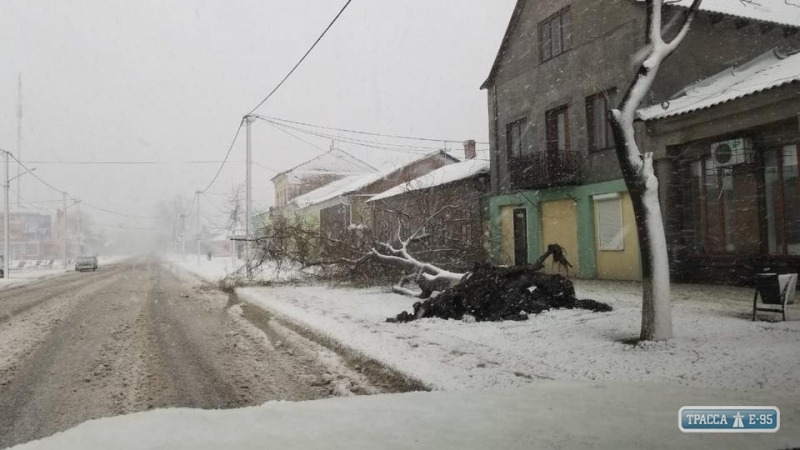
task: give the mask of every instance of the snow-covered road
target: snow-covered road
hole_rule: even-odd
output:
[[[165,407],[187,407],[213,409],[257,405],[269,400],[305,400],[332,396],[395,391],[392,385],[348,367],[339,356],[272,322],[268,315],[251,314],[232,297],[188,275],[166,268],[157,260],[140,258],[101,267],[97,272],[68,274],[29,285],[0,291],[0,448],[50,435],[91,419]]]

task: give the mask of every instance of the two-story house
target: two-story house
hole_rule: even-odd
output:
[[[275,195],[274,206],[277,215],[281,214],[282,210],[295,198],[308,193],[333,182],[349,176],[358,175],[375,172],[376,168],[343,150],[331,147],[331,150],[292,168],[276,175],[272,180]]]
[[[550,242],[563,245],[578,277],[616,279],[640,279],[638,242],[631,203],[620,172],[608,121],[608,112],[628,86],[635,71],[633,57],[645,42],[646,16],[644,2],[636,0],[518,0],[489,77],[481,87],[487,90],[491,147],[491,176],[493,196],[490,201],[492,255],[496,263],[523,264],[536,258]],[[791,50],[800,44],[796,33],[800,9],[788,18],[786,3],[766,6],[726,0],[707,0],[681,47],[663,64],[647,103],[667,107],[670,100],[686,92],[687,86],[738,64],[744,64],[773,49]],[[640,123],[637,131],[644,150],[655,152],[657,173],[661,182],[662,201],[667,217],[672,213],[668,199],[677,179],[674,156],[683,141],[679,125],[660,129],[660,117]],[[667,17],[689,3],[683,2],[666,6]],[[693,118],[695,127],[702,128],[703,113]],[[676,242],[676,231],[668,227],[671,243]],[[671,227],[681,228],[684,222],[668,221]],[[740,111],[738,127],[747,125]]]

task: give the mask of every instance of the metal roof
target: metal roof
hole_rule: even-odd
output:
[[[713,76],[700,81],[684,88],[677,97],[663,103],[646,107],[638,110],[637,115],[639,119],[647,121],[666,118],[688,113],[708,108],[787,84],[800,81],[800,52],[786,57],[775,50],[771,50],[741,66],[730,68]]]

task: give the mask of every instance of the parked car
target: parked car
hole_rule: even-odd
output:
[[[96,257],[92,256],[78,256],[75,261],[75,271],[86,271],[90,270],[93,271],[97,270],[98,266],[98,262]]]

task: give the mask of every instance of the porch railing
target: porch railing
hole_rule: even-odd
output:
[[[581,170],[582,156],[581,152],[568,151],[555,153],[538,152],[509,159],[508,168],[511,186],[516,189],[536,189],[581,184]]]

